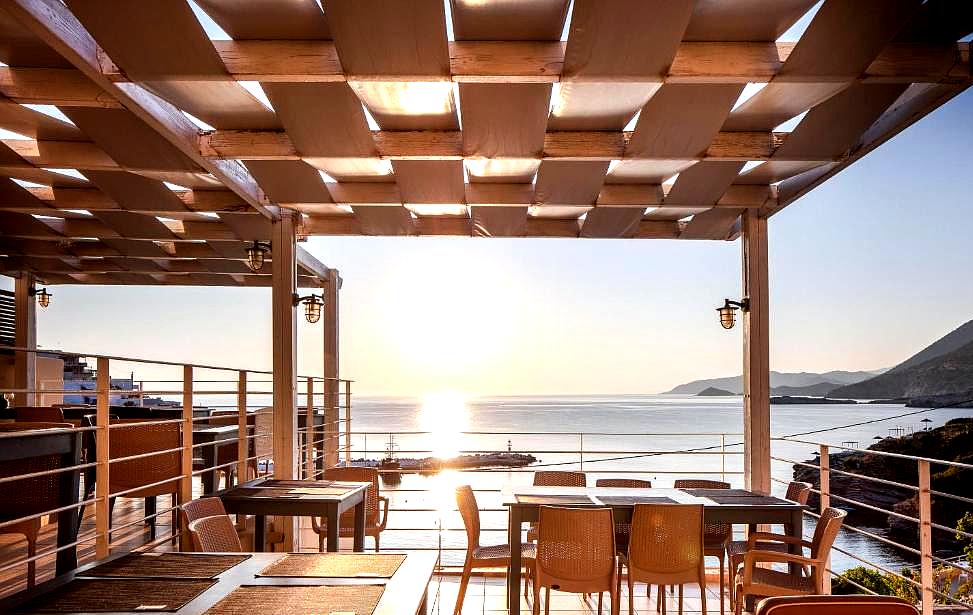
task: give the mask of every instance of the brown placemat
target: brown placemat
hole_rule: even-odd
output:
[[[348,487],[333,486],[329,487],[310,487],[294,488],[289,490],[288,493],[313,496],[339,496],[344,494],[352,489]]]
[[[702,488],[686,488],[681,490],[694,496],[701,497],[707,497],[711,498],[716,495],[723,496],[746,497],[761,497],[760,495],[743,489],[724,489]]]
[[[743,505],[754,506],[793,505],[795,503],[770,496],[750,496],[746,497],[734,496],[706,496],[710,499],[722,505]]]
[[[639,496],[600,496],[598,499],[604,504],[610,506],[624,506],[640,504],[676,504],[678,502],[668,497],[658,496],[653,497]]]
[[[360,554],[324,554],[308,553],[306,554],[289,554],[264,568],[258,575],[262,577],[311,577],[330,578],[353,577],[391,578],[405,559],[405,555],[390,554],[386,555]]]
[[[24,605],[21,610],[32,612],[57,613],[90,612],[161,611],[169,612],[177,611],[215,584],[213,580],[161,579],[76,579]]]
[[[204,615],[250,615],[257,613],[264,615],[304,615],[309,613],[328,615],[334,613],[353,615],[372,615],[384,591],[384,585],[302,586],[288,586],[260,585],[258,586],[242,586],[232,592],[225,598],[206,611]]]
[[[577,505],[592,505],[593,501],[586,495],[535,495],[524,494],[516,496],[517,502],[523,504],[554,505],[576,504]]]
[[[218,575],[248,559],[251,555],[222,555],[167,552],[165,553],[132,553],[115,560],[101,564],[83,572],[80,576],[107,577],[152,577],[208,579]]]

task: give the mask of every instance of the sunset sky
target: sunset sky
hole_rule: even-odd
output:
[[[398,238],[313,238],[304,246],[344,277],[341,299],[341,376],[354,379],[357,394],[418,394],[452,389],[472,394],[658,392],[690,379],[737,374],[741,368],[741,328],[725,332],[717,323],[715,308],[726,297],[737,298],[740,290],[740,242],[538,239]],[[784,371],[876,368],[890,366],[973,317],[973,284],[969,284],[973,250],[973,161],[969,147],[973,131],[973,92],[968,91],[770,220],[771,367]],[[266,369],[271,363],[270,289],[115,287],[55,286],[53,305],[38,314],[39,342],[45,347]],[[300,323],[299,352],[302,373],[321,373],[322,326]]]

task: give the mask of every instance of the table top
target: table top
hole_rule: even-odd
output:
[[[707,509],[753,509],[800,510],[807,507],[788,500],[740,489],[699,489],[576,487],[555,486],[549,487],[524,486],[507,489],[502,493],[504,506],[533,507],[544,505],[553,506],[607,506],[615,508],[630,508],[639,503],[678,504],[701,504]]]
[[[342,501],[364,493],[371,483],[367,482],[357,482],[322,480],[315,481],[301,480],[281,480],[269,478],[258,478],[229,488],[215,494],[226,503],[257,500],[262,501],[278,501],[320,503]]]
[[[199,578],[211,578],[213,584],[176,611],[168,611],[180,615],[200,615],[241,586],[272,586],[281,587],[381,585],[384,591],[372,615],[416,615],[425,598],[427,585],[432,576],[437,558],[434,552],[380,554],[376,557],[405,558],[390,578],[371,576],[321,577],[272,577],[259,575],[270,565],[289,555],[280,553],[226,554],[246,557],[242,561],[215,575],[207,575]],[[132,554],[122,554],[83,567],[0,601],[0,612],[36,613],[32,608],[35,600],[43,596],[54,596],[59,589],[74,580],[98,579],[104,584],[132,582],[132,577],[110,577],[98,576],[97,566]],[[308,558],[362,558],[361,554],[300,554]],[[162,585],[174,582],[174,577],[159,576],[155,577],[137,577],[143,580],[156,580]],[[217,554],[187,554],[178,554],[188,559],[195,557],[210,558]],[[116,611],[142,615],[153,610],[144,607],[136,611]],[[148,560],[155,554],[139,554]]]

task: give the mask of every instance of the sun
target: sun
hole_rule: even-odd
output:
[[[421,430],[426,433],[425,440],[432,456],[444,459],[457,456],[462,449],[463,432],[468,428],[469,412],[467,405],[468,395],[454,391],[441,391],[425,395],[418,412],[418,423]]]

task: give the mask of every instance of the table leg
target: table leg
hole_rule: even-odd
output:
[[[78,509],[68,509],[58,513],[56,542],[58,547],[73,543],[77,540],[79,521],[79,514]],[[75,471],[59,473],[59,501],[62,506],[79,503],[80,471]],[[56,558],[56,575],[64,574],[78,567],[76,546],[58,551]],[[80,464],[80,434],[76,435],[77,444],[71,452],[61,457],[62,468]]]
[[[326,550],[329,552],[337,552],[339,549],[339,515],[337,509],[337,505],[333,504],[328,506],[327,523],[327,545]]]
[[[216,439],[207,441],[209,442],[204,446],[200,447],[204,468],[211,468],[216,465]],[[216,478],[216,470],[208,470],[203,472],[201,476],[202,484],[202,493],[205,495],[215,492]]]
[[[266,520],[265,515],[254,515],[254,552],[263,552],[265,549],[265,526]]]
[[[803,535],[803,510],[796,510],[791,512],[791,519],[785,530],[790,536],[800,539]],[[790,545],[789,551],[793,554],[802,555],[802,548],[798,545]],[[793,563],[789,565],[789,570],[791,574],[796,574],[802,569],[800,565]]]
[[[354,521],[354,543],[353,550],[356,552],[363,552],[364,550],[365,507],[364,495],[361,501],[355,506]]]
[[[521,552],[521,527],[522,523],[520,507],[511,506],[509,511],[508,542],[510,546],[510,555],[507,576],[507,601],[509,615],[520,615],[520,594]]]
[[[428,585],[423,593],[421,601],[417,610],[417,615],[427,615],[428,611]]]

